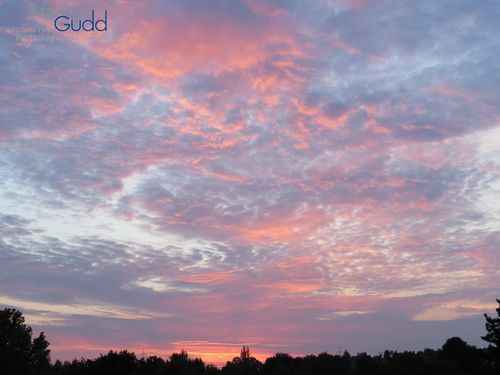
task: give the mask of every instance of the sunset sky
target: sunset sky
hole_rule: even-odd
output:
[[[295,354],[352,352],[438,348],[451,336],[460,336],[470,344],[483,346],[484,312],[492,312],[500,293],[500,1],[496,0],[299,0],[31,1],[0,0],[0,307],[20,308],[36,332],[45,331],[54,359],[70,359],[125,348],[140,354],[165,356],[182,349],[218,365],[239,354],[240,346],[247,345],[260,360],[278,351]],[[108,13],[107,32],[59,32],[53,26],[55,16],[73,13],[76,20],[88,18],[93,8],[97,19]]]

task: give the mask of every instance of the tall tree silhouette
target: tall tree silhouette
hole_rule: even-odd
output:
[[[250,355],[250,350],[248,346],[243,346],[240,352],[240,358],[243,362],[244,361],[250,360],[251,356]]]
[[[482,336],[482,339],[492,344],[493,344],[492,350],[494,355],[494,359],[496,364],[497,374],[500,374],[500,299],[496,299],[499,306],[496,310],[497,314],[497,318],[491,317],[485,313],[484,316],[486,320],[485,326],[487,333],[485,336]]]
[[[25,320],[21,312],[15,309],[7,308],[0,311],[0,374],[18,375],[28,375],[32,374],[41,375],[48,374],[50,370],[50,351],[48,348],[49,344],[43,332],[36,338],[32,341],[32,329],[25,324]]]
[[[222,370],[223,374],[236,375],[251,375],[256,374],[261,370],[262,365],[256,358],[251,356],[250,350],[248,346],[243,346],[240,352],[240,357],[234,357],[232,361],[226,363]]]

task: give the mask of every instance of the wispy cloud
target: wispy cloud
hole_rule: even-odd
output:
[[[380,351],[398,342],[401,331],[412,348],[441,345],[449,332],[478,345],[480,333],[469,334],[498,293],[500,226],[499,131],[500,99],[498,1],[469,2],[465,0],[402,2],[376,1],[186,0],[138,2],[109,1],[110,33],[96,38],[63,37],[58,40],[28,40],[9,28],[50,26],[50,20],[34,13],[28,2],[8,0],[0,3],[0,264],[0,303],[25,309],[33,324],[46,326],[57,356],[69,357],[119,347],[178,350],[183,347],[218,362],[233,358],[242,343],[253,343],[253,352],[263,355],[274,350],[294,352],[335,351],[341,345],[353,351]],[[55,9],[62,4],[54,0],[46,5]],[[88,4],[103,9],[99,1]]]

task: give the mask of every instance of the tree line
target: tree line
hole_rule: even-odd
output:
[[[478,348],[468,344],[459,337],[453,337],[447,340],[440,349],[426,349],[422,351],[387,351],[374,356],[363,353],[352,355],[346,351],[342,354],[333,355],[325,352],[317,355],[308,355],[301,357],[294,357],[287,353],[277,353],[262,362],[252,356],[248,347],[244,345],[239,355],[220,368],[210,364],[205,364],[201,358],[191,358],[186,351],[174,353],[165,359],[157,356],[138,358],[135,353],[127,351],[110,351],[93,359],[75,359],[71,361],[51,361],[49,344],[43,332],[34,339],[31,327],[26,325],[22,313],[15,309],[0,310],[0,375],[178,375],[334,375],[491,375],[500,375],[500,299],[499,306],[496,310],[497,318],[484,314],[486,334],[481,338],[490,344],[487,348]]]

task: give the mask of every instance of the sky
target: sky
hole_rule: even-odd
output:
[[[45,331],[54,358],[93,357],[110,349],[165,356],[182,349],[217,365],[238,355],[243,344],[260,360],[276,352],[303,354],[340,351],[378,353],[383,351],[439,348],[448,337],[459,336],[472,345],[485,346],[483,312],[493,313],[500,290],[500,5],[497,0],[280,0],[58,1],[36,2],[0,0],[0,307],[18,307],[36,332]],[[107,31],[56,31],[52,22],[59,15],[68,15],[76,21],[87,19],[94,8],[96,21],[107,11]]]

